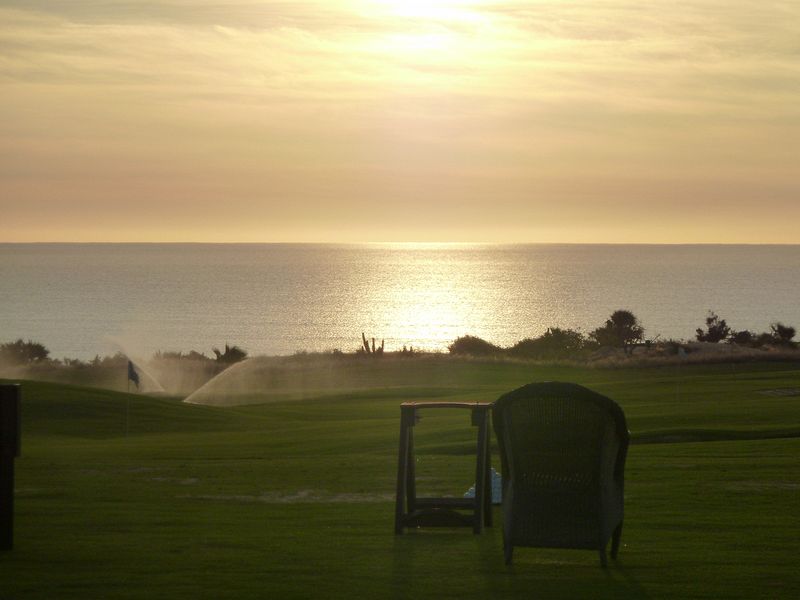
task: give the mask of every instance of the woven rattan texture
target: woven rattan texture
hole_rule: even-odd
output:
[[[623,505],[622,493],[624,457],[620,460],[621,446],[627,447],[627,429],[623,412],[612,400],[575,384],[550,382],[525,386],[501,397],[494,407],[494,423],[501,451],[504,492],[503,496],[504,532],[511,545],[523,546],[598,549],[603,548],[622,519]]]

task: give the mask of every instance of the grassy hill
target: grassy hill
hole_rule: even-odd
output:
[[[794,598],[800,590],[798,502],[800,498],[800,395],[800,367],[796,362],[606,370],[535,366],[516,363],[424,359],[365,367],[358,385],[343,384],[305,394],[299,399],[225,408],[182,404],[179,399],[157,398],[46,383],[23,382],[23,455],[17,462],[16,549],[0,555],[0,600],[35,598],[583,598]],[[393,536],[393,505],[400,401],[408,400],[490,400],[524,382],[545,379],[576,381],[615,398],[625,409],[634,440],[626,473],[626,522],[619,562],[603,572],[593,552],[517,549],[513,568],[503,566],[501,527],[475,537],[468,529],[422,529],[400,537]],[[425,416],[417,429],[419,491],[459,495],[472,484],[472,433],[467,416],[455,410]]]

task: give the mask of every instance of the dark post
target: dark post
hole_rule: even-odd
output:
[[[488,443],[487,414],[485,410],[476,409],[472,410],[472,419],[473,425],[477,425],[478,429],[478,435],[476,451],[476,469],[473,526],[473,533],[477,534],[481,533],[483,528],[486,508],[485,497],[487,491],[486,487],[487,455],[486,451]]]
[[[20,400],[21,394],[19,385],[0,385],[0,550],[11,550],[13,546],[14,478],[14,460],[20,453]]]
[[[401,421],[398,465],[396,499],[395,520],[395,534],[403,534],[405,525],[406,505],[408,490],[408,470],[410,461],[409,450],[409,443],[414,411],[413,407],[401,406]]]

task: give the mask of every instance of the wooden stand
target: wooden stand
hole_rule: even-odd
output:
[[[489,436],[489,413],[492,403],[405,402],[401,406],[401,420],[395,520],[395,534],[402,534],[405,527],[426,526],[472,526],[474,534],[482,533],[483,526],[492,526]],[[417,412],[422,409],[457,408],[471,410],[472,426],[477,427],[475,498],[444,498],[438,497],[420,498],[416,496],[413,437],[413,429],[420,418]],[[466,514],[458,511],[471,511]]]
[[[0,385],[0,550],[11,550],[13,546],[14,481],[14,459],[20,455],[20,385]]]

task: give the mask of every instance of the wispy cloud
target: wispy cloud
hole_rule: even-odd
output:
[[[729,227],[744,230],[766,203],[772,210],[797,211],[794,169],[800,146],[800,43],[796,31],[800,9],[796,2],[736,3],[708,0],[677,2],[469,2],[415,3],[358,1],[324,2],[85,1],[7,0],[0,11],[0,111],[13,117],[0,123],[0,195],[15,198],[21,224],[35,221],[25,206],[44,205],[52,199],[92,206],[116,223],[130,216],[120,206],[137,197],[167,208],[181,198],[201,198],[210,212],[221,197],[248,215],[279,214],[275,227],[302,228],[304,209],[336,201],[337,209],[320,208],[318,214],[362,217],[379,229],[387,214],[368,203],[382,197],[416,206],[426,189],[435,190],[441,221],[453,218],[464,204],[504,206],[503,214],[526,217],[545,207],[550,225],[566,226],[576,213],[556,208],[573,202],[601,227],[644,203],[678,226],[686,198],[693,198],[712,214],[720,208],[720,189],[743,218],[729,216]],[[466,215],[457,226],[478,238],[482,219]],[[415,225],[411,214],[402,223],[410,231]],[[66,218],[55,208],[53,219]]]

